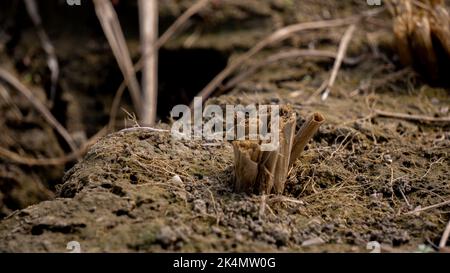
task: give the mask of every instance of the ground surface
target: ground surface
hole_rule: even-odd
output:
[[[142,251],[366,251],[367,241],[381,242],[384,251],[417,251],[422,244],[432,247],[438,243],[449,217],[449,205],[408,215],[411,210],[448,200],[450,195],[449,167],[450,127],[440,124],[425,124],[373,115],[373,109],[438,117],[447,116],[450,103],[449,90],[441,87],[431,87],[412,72],[398,66],[392,44],[389,15],[382,14],[358,25],[347,55],[353,59],[342,67],[330,96],[325,102],[312,95],[328,76],[334,59],[314,58],[292,58],[269,64],[244,79],[225,95],[211,99],[208,103],[227,104],[272,103],[292,104],[302,118],[314,111],[321,111],[327,120],[289,175],[288,187],[283,195],[265,197],[232,193],[232,149],[229,143],[214,145],[202,142],[180,142],[173,139],[168,132],[158,132],[141,129],[110,134],[94,145],[80,163],[66,166],[66,175],[61,179],[63,167],[28,167],[5,160],[0,161],[1,208],[4,216],[19,208],[0,222],[0,251],[35,252],[63,252],[68,241],[78,241],[85,252],[112,251],[129,252]],[[167,50],[183,49],[212,50],[217,54],[234,58],[278,27],[291,23],[348,16],[370,8],[364,3],[321,1],[266,1],[264,5],[240,4],[208,18],[208,11],[195,20],[195,24],[167,46]],[[55,40],[55,47],[61,49],[60,58],[68,61],[62,77],[63,100],[73,112],[63,115],[71,132],[84,131],[89,137],[105,124],[116,85],[108,80],[112,72],[101,69],[115,65],[107,47],[97,43],[71,51],[64,51],[70,43],[62,37]],[[26,102],[11,95],[13,103],[2,102],[2,146],[29,156],[55,157],[62,154],[66,148],[56,140],[55,134]],[[304,33],[260,53],[239,71],[238,76],[269,55],[295,48],[336,49],[345,27]],[[2,52],[2,59],[13,71],[27,55],[23,41],[13,55]],[[43,73],[26,66],[22,78]],[[190,1],[182,1],[180,5],[166,8],[174,15]],[[39,90],[39,81],[29,81],[45,97],[45,92]],[[170,127],[164,123],[157,126],[166,130]],[[45,69],[45,56],[34,57],[42,60]],[[97,66],[86,66],[83,62],[91,62]],[[100,88],[93,99],[91,92]],[[130,39],[131,49],[137,41]],[[182,180],[173,179],[177,174]]]

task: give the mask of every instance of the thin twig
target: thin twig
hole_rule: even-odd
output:
[[[439,244],[439,248],[441,249],[445,248],[446,245],[449,237],[450,235],[450,219],[449,222],[447,224],[441,239]]]
[[[170,132],[170,130],[161,129],[150,127],[132,127],[130,128],[126,128],[119,131],[120,132],[129,132],[138,131],[142,130],[142,131],[159,132]]]
[[[385,9],[376,9],[365,12],[360,15],[337,19],[301,23],[287,26],[279,29],[258,43],[248,51],[232,62],[209,83],[197,96],[200,96],[204,99],[208,98],[221,83],[240,66],[260,51],[270,45],[284,40],[299,32],[307,30],[338,27],[356,23],[364,17],[376,15]]]
[[[420,122],[425,123],[440,123],[449,124],[450,122],[450,117],[434,117],[419,115],[413,115],[401,113],[393,112],[389,112],[376,109],[374,109],[374,113],[378,116],[383,117],[395,118],[408,120]]]
[[[139,0],[141,39],[141,44],[143,68],[142,79],[143,102],[142,113],[140,112],[141,122],[146,125],[153,125],[156,120],[157,101],[158,91],[158,57],[156,43],[158,36],[158,0]]]
[[[51,81],[50,100],[53,104],[55,97],[56,93],[56,89],[59,75],[59,66],[57,57],[55,51],[55,49],[42,25],[42,22],[37,5],[35,0],[24,0],[27,11],[31,19],[37,30],[38,36],[44,50],[47,55],[47,64],[50,70],[51,74]]]
[[[347,51],[348,46],[351,39],[356,28],[354,24],[350,26],[349,27],[344,34],[339,46],[338,52],[335,61],[331,75],[327,83],[326,88],[321,97],[323,101],[327,99],[336,79],[339,70],[341,66],[343,60]]]
[[[422,208],[413,210],[406,213],[404,214],[414,214],[416,213],[425,211],[431,209],[443,206],[449,204],[450,204],[450,200],[449,200],[436,204],[432,205]]]
[[[34,94],[17,79],[11,74],[2,68],[0,68],[0,80],[4,81],[10,85],[28,99],[31,103],[41,114],[53,128],[55,128],[68,144],[74,153],[78,149],[72,137],[62,125],[58,121],[40,100],[34,96]]]
[[[158,49],[160,47],[168,41],[191,17],[196,14],[208,4],[211,0],[199,0],[195,3],[185,11],[182,15],[178,17],[174,23],[170,26],[158,40],[157,45]]]

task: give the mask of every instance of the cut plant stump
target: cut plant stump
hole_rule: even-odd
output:
[[[395,38],[395,42],[400,59],[403,64],[408,66],[412,66],[420,73],[433,82],[440,82],[448,80],[448,71],[450,68],[450,18],[448,10],[443,0],[390,0],[386,2],[390,11],[393,16],[393,30]]]
[[[306,120],[296,133],[297,116],[290,106],[284,106],[280,108],[279,133],[279,145],[274,151],[263,151],[261,148],[261,141],[253,140],[249,140],[233,141],[235,174],[234,179],[234,188],[236,192],[242,192],[262,194],[281,194],[284,190],[287,177],[290,169],[295,162],[300,156],[309,141],[317,131],[320,126],[325,120],[323,116],[319,113],[315,113]]]

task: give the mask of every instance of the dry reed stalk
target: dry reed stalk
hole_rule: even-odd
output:
[[[261,146],[261,142],[256,140],[249,140],[233,141],[235,178],[234,179],[234,190],[240,192],[266,194],[282,194],[284,190],[288,174],[292,166],[298,158],[308,142],[312,137],[324,120],[323,116],[319,113],[313,114],[303,125],[296,134],[296,115],[290,106],[283,106],[281,109],[279,125],[279,145],[274,151],[262,151]]]
[[[291,153],[291,160],[290,165],[294,164],[296,160],[300,157],[304,149],[309,141],[314,135],[325,120],[322,114],[318,113],[315,113],[309,117],[302,125],[297,134],[295,138],[293,149]]]
[[[143,68],[142,71],[142,80],[143,102],[142,113],[140,114],[141,120],[144,125],[154,125],[156,119],[158,88],[158,50],[156,44],[158,37],[158,5],[157,0],[139,0],[140,23],[141,35],[141,44]]]
[[[425,66],[428,76],[433,80],[437,80],[438,74],[438,69],[436,52],[434,51],[429,21],[426,17],[422,17],[415,21],[415,30],[412,34],[411,38],[416,42],[412,44],[412,48],[417,63],[421,66]]]
[[[199,0],[190,7],[180,16],[176,20],[158,39],[155,46],[157,52],[176,32],[180,30],[191,17],[197,13],[207,5],[211,0]],[[116,93],[111,107],[108,127],[111,132],[115,126],[115,118],[117,114],[120,104],[120,102],[126,87],[126,79],[120,85]],[[143,66],[143,60],[144,56],[142,56],[135,65],[134,68],[136,72],[140,71]],[[152,55],[152,52],[148,53]]]
[[[405,66],[412,66],[427,77],[430,81],[446,81],[447,72],[450,67],[450,17],[444,1],[436,0],[431,1],[425,0],[390,0],[386,2],[393,17],[393,30],[395,38],[395,42],[400,59]]]
[[[450,219],[449,221],[446,226],[446,227],[442,236],[439,244],[439,248],[441,249],[445,248],[446,245],[449,237],[450,235]]]
[[[436,36],[435,37],[442,43],[443,47],[449,57],[450,55],[450,18],[448,10],[442,5],[436,5],[434,11],[433,17],[430,18],[430,25],[432,33]],[[445,24],[446,20],[449,23]]]
[[[140,87],[136,77],[133,65],[123,32],[122,31],[117,15],[112,4],[109,0],[94,0],[95,10],[106,37],[110,45],[117,62],[125,80],[126,84],[129,88],[135,110],[141,115],[142,111],[142,105]]]

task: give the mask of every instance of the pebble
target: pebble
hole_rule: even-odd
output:
[[[162,246],[166,246],[170,245],[176,241],[177,240],[177,236],[175,232],[169,227],[167,226],[163,226],[165,227],[162,227],[156,236],[156,241],[162,245]]]
[[[205,201],[200,199],[196,199],[194,202],[194,208],[193,208],[195,212],[203,214],[206,214],[207,210],[206,212],[206,205]]]
[[[316,238],[312,238],[307,240],[302,243],[302,246],[307,247],[307,246],[320,245],[325,243],[325,242],[322,238],[318,237],[314,237]]]

